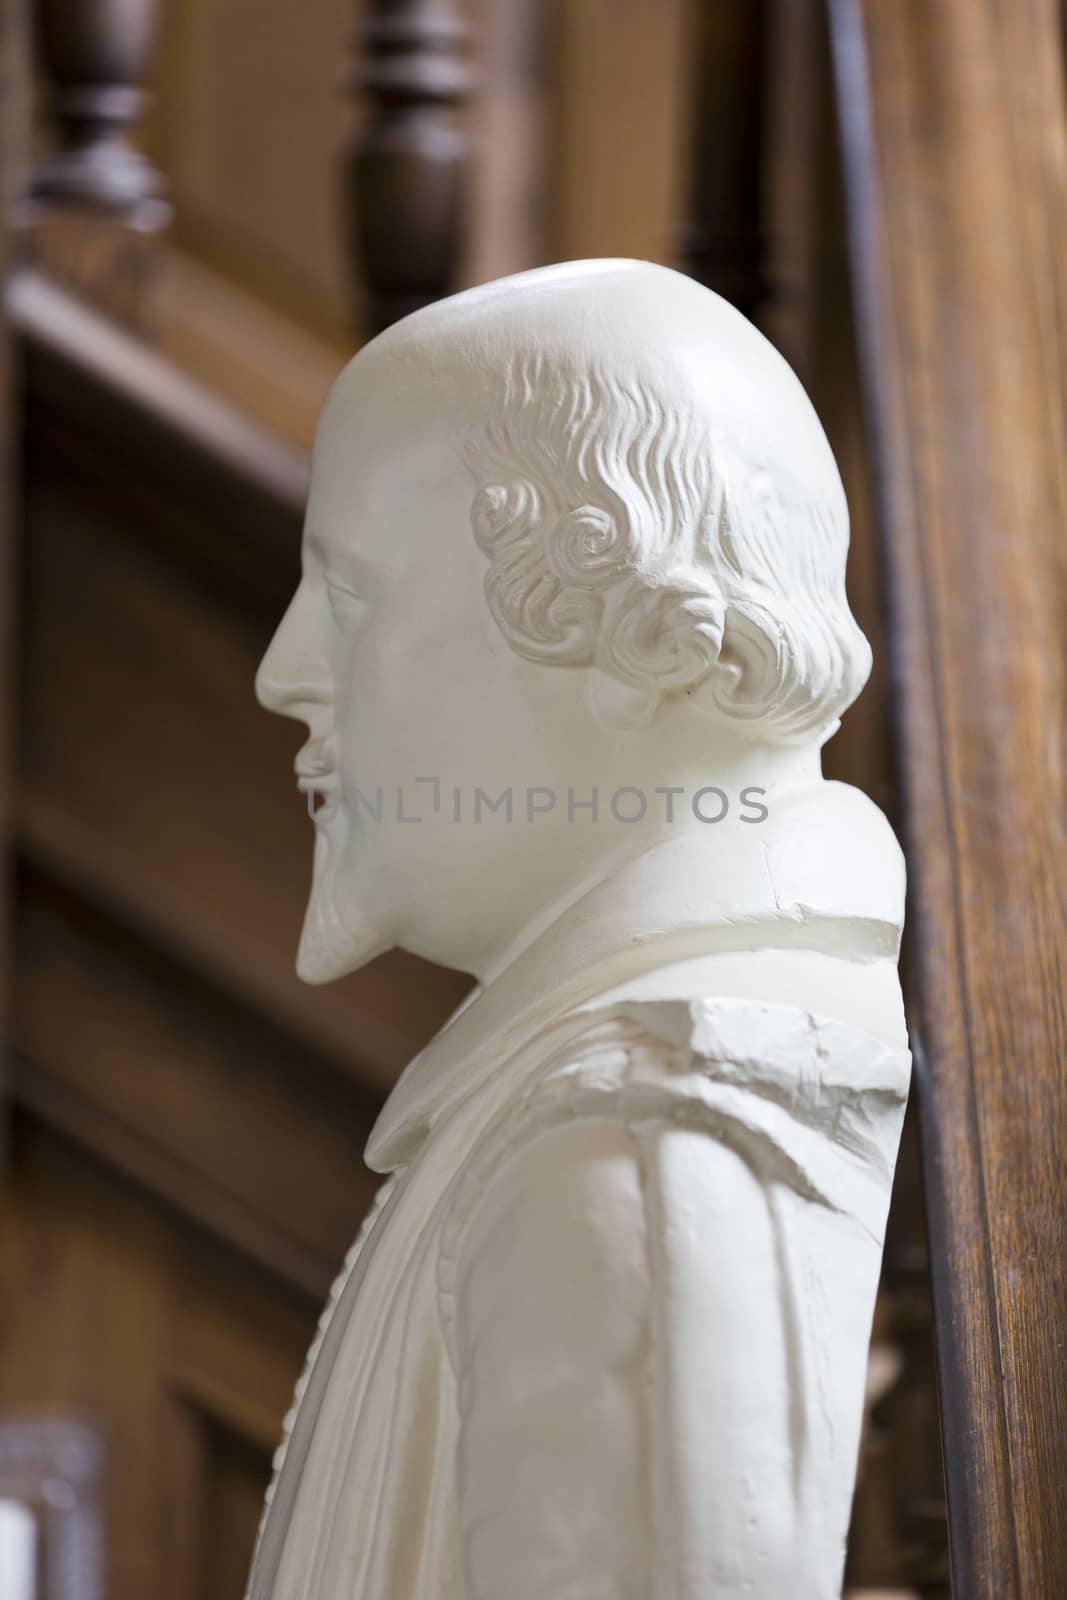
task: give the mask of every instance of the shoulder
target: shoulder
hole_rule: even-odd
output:
[[[891,1173],[910,1076],[910,1053],[839,1019],[818,1016],[800,1007],[728,997],[693,997],[662,1001],[618,1000],[585,1016],[585,1023],[531,1072],[520,1095],[482,1132],[444,1207],[439,1249],[439,1289],[446,1330],[452,1321],[458,1264],[472,1222],[538,1209],[566,1207],[567,1186],[595,1180],[601,1195],[609,1195],[628,1161],[635,1172],[642,1166],[641,1145],[664,1134],[692,1132],[740,1157],[755,1171],[817,1203],[839,1210],[846,1194],[848,1210],[877,1219]]]
[[[849,785],[830,781],[784,793],[769,805],[769,816],[759,831],[778,904],[788,914],[807,907],[829,916],[876,921],[900,931],[903,925],[906,876],[903,852],[887,817],[867,795]]]
[[[664,999],[626,998],[622,992],[602,1006],[587,1008],[542,1056],[505,1107],[479,1134],[458,1183],[453,1215],[462,1215],[515,1153],[526,1150],[561,1127],[594,1121],[638,1128],[661,1122],[720,1125],[732,1112],[731,1091],[785,1108],[795,1120],[818,1126],[839,1125],[841,1108],[875,1098],[902,1105],[909,1089],[911,1058],[907,1047],[879,1037],[847,1021],[799,1006],[725,995],[690,995]]]

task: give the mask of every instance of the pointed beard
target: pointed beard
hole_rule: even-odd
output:
[[[342,810],[325,823],[316,823],[312,883],[296,960],[297,975],[308,984],[321,985],[350,974],[390,948],[391,940],[360,908],[356,883],[357,863],[350,859],[348,822]]]

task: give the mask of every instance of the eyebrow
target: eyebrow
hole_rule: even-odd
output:
[[[305,542],[308,553],[322,570],[325,575],[333,574],[341,580],[352,585],[362,593],[374,584],[374,572],[362,554],[343,547],[330,549],[327,545],[321,529],[317,527],[308,527],[305,531]]]

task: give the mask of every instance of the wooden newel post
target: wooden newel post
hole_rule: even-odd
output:
[[[475,72],[467,56],[471,32],[453,0],[371,0],[359,31],[361,59],[351,75],[354,90],[369,97],[367,120],[353,141],[346,165],[347,223],[361,318],[371,334],[411,311],[448,293],[454,286],[464,237],[471,143],[461,115],[475,88]]]

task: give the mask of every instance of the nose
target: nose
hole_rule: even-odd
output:
[[[327,662],[317,647],[310,607],[305,594],[305,585],[301,584],[280,623],[263,657],[256,674],[255,691],[260,704],[269,711],[307,721],[311,707],[332,701],[332,684]]]

